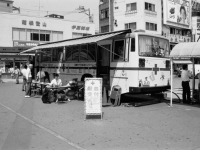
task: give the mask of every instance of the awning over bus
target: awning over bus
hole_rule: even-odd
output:
[[[23,53],[37,50],[42,49],[49,48],[62,47],[64,46],[75,45],[89,43],[100,41],[108,38],[113,37],[120,34],[125,33],[129,33],[131,32],[130,28],[129,30],[124,30],[120,31],[112,32],[101,34],[95,35],[79,38],[66,40],[64,41],[52,42],[54,43],[41,44],[37,46],[30,49],[26,50],[20,53]]]
[[[172,50],[170,54],[170,57],[175,58],[187,58],[196,57],[200,57],[200,42],[189,42],[185,43],[180,43],[176,45],[175,46]]]

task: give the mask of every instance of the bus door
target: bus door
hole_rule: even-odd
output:
[[[110,52],[109,50],[111,49],[111,45],[109,44],[107,45],[100,45],[103,47],[98,46],[97,55],[97,77],[98,77],[102,78],[103,82],[103,87],[106,87],[107,90],[110,90]],[[107,49],[102,48],[104,47]]]

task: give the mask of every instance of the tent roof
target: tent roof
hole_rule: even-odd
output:
[[[200,57],[200,42],[188,42],[186,43],[180,43],[176,45],[175,46],[172,50],[169,57],[176,58],[182,58],[180,57],[185,58],[196,57]]]

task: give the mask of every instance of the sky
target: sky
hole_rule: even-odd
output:
[[[75,10],[79,8],[79,6],[84,6],[85,10],[90,9],[90,14],[93,14],[94,18],[95,28],[97,30],[99,30],[99,10],[98,12],[99,6],[99,0],[12,0],[14,1],[13,6],[18,7],[20,7],[21,13],[24,14],[31,15],[44,16],[48,14],[54,14],[63,15],[67,21],[68,20],[83,22],[89,22],[89,16],[84,13],[79,13],[79,11],[77,10]],[[88,10],[86,13],[88,14]]]

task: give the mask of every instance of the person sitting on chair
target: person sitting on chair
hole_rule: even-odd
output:
[[[59,98],[58,94],[65,94],[65,88],[60,88],[62,85],[62,81],[59,77],[59,74],[55,73],[54,76],[54,78],[51,82],[48,87],[50,86],[51,87],[55,87],[59,89],[54,89],[53,92],[56,98],[56,102],[58,102],[58,98]],[[68,101],[70,101],[69,98]]]

